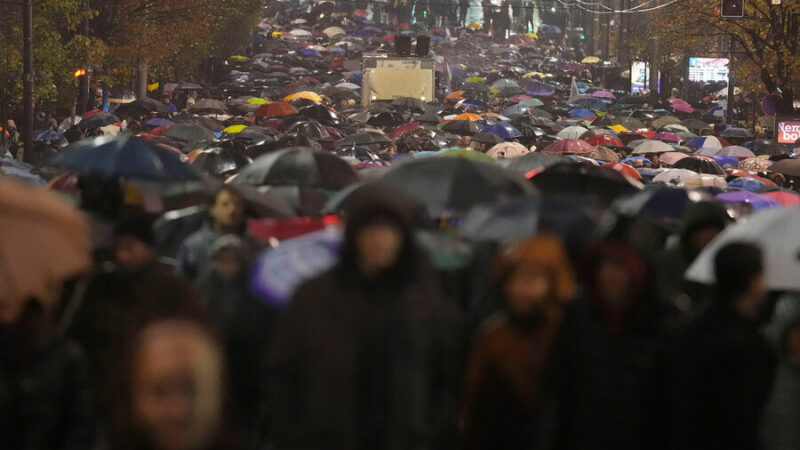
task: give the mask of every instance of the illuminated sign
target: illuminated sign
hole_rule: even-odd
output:
[[[696,82],[728,82],[729,78],[729,70],[728,65],[730,61],[726,58],[713,58],[691,57],[689,60],[689,81]]]
[[[783,122],[778,122],[777,127],[777,137],[778,143],[785,144],[794,144],[800,137],[800,121],[785,121]]]

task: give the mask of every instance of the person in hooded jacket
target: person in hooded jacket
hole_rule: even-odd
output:
[[[547,431],[549,403],[545,380],[554,342],[559,330],[566,302],[572,300],[575,288],[574,277],[562,244],[559,239],[551,235],[543,234],[509,249],[503,253],[498,264],[497,277],[499,295],[503,300],[503,311],[489,319],[473,347],[466,370],[461,416],[463,427],[461,448],[508,450],[541,448],[549,439]]]
[[[765,407],[761,428],[761,439],[764,450],[787,450],[800,448],[800,388],[800,295],[786,295],[777,302],[773,319],[769,327],[770,338],[779,356],[779,362],[772,391]]]
[[[268,353],[269,395],[266,404],[270,407],[272,438],[276,448],[291,450],[316,448],[357,450],[401,449],[406,450],[444,448],[454,439],[459,314],[457,309],[442,298],[434,272],[413,242],[412,227],[413,209],[408,201],[389,187],[376,184],[363,187],[351,194],[345,209],[346,219],[345,238],[340,262],[333,268],[299,287],[279,322]]]
[[[660,307],[648,290],[652,276],[650,266],[644,258],[629,245],[619,240],[605,239],[590,246],[582,260],[582,293],[577,301],[568,306],[554,355],[558,416],[556,427],[555,448],[567,450],[592,448],[598,450],[606,449],[627,450],[660,448],[663,411],[663,367],[669,340],[661,319]]]
[[[760,331],[759,318],[766,300],[762,254],[759,248],[747,243],[731,243],[718,250],[714,260],[716,289],[712,303],[695,321],[688,325],[678,344],[669,376],[670,408],[670,449],[693,450],[720,450],[725,449],[756,450],[761,448],[759,440],[759,424],[773,383],[775,358],[768,342]]]

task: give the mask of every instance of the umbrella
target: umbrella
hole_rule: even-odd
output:
[[[234,148],[228,147],[215,147],[197,151],[191,156],[192,160],[191,165],[201,172],[222,178],[226,178],[237,172],[243,167],[253,162],[249,157],[242,152]]]
[[[796,177],[800,177],[800,159],[785,159],[774,163],[767,169],[773,172]]]
[[[334,154],[299,148],[288,148],[263,155],[241,170],[235,180],[234,184],[261,186],[276,186],[309,187],[337,190],[357,181],[357,176],[350,164]]]
[[[208,99],[200,99],[193,105],[189,107],[189,112],[196,114],[206,114],[223,115],[228,113],[227,106],[222,102],[218,100]]]
[[[797,232],[800,227],[800,207],[790,207],[788,208],[773,208],[754,213],[745,221],[729,226],[710,243],[691,264],[685,275],[688,280],[706,284],[714,283],[714,259],[718,251],[727,244],[737,242],[749,242],[759,247],[763,253],[765,283],[767,288],[780,291],[800,291],[800,241],[796,240]]]
[[[363,146],[375,144],[378,145],[389,144],[393,143],[391,139],[385,135],[379,132],[370,131],[355,134],[334,143],[334,146],[338,148],[342,147]]]
[[[29,299],[34,298],[45,303],[49,309],[58,299],[54,294],[53,287],[60,286],[62,282],[89,269],[91,262],[88,224],[83,214],[63,201],[58,195],[40,188],[35,188],[6,177],[0,177],[0,232],[4,236],[0,243],[0,303],[5,311],[20,311]]]
[[[529,153],[528,148],[516,142],[504,142],[495,145],[485,153],[495,159],[515,158]]]
[[[572,153],[576,154],[589,153],[593,151],[594,147],[584,141],[577,139],[564,139],[555,142],[549,145],[542,150],[543,153],[557,153],[561,154],[566,153]]]
[[[572,116],[580,118],[584,118],[588,119],[589,118],[593,118],[597,116],[597,114],[591,111],[590,111],[583,109],[576,109],[568,111],[570,112],[568,113]]]
[[[700,174],[725,175],[725,172],[719,164],[713,160],[705,158],[693,156],[684,158],[674,163],[673,166],[675,168],[691,170]]]
[[[404,134],[410,131],[422,128],[420,125],[412,122],[410,122],[399,126],[395,128],[390,132],[388,136],[392,139],[398,139]]]
[[[81,129],[90,130],[99,128],[119,122],[119,118],[113,114],[105,112],[101,112],[90,115],[85,114],[78,125]]]
[[[454,120],[444,124],[441,129],[448,132],[463,136],[470,136],[475,134],[481,131],[481,126],[477,122],[468,120]]]
[[[667,152],[660,155],[660,160],[661,162],[670,166],[674,165],[678,161],[689,156],[679,152]]]
[[[617,171],[621,173],[626,176],[630,177],[637,180],[642,178],[641,174],[637,170],[631,166],[623,163],[617,162],[609,162],[602,165],[603,167],[607,167]]]
[[[731,127],[726,129],[722,131],[721,136],[725,138],[748,139],[754,137],[753,133],[748,130],[744,128]]]
[[[624,145],[621,140],[616,137],[609,135],[594,135],[585,140],[591,145],[596,146],[600,146],[623,147]],[[580,137],[585,138],[586,134],[585,134]]]
[[[297,114],[298,112],[294,107],[285,102],[272,102],[274,103],[265,104],[259,107],[259,109],[254,113],[258,117],[276,117]]]
[[[498,163],[502,166],[514,172],[525,175],[540,171],[549,166],[562,163],[572,163],[571,159],[560,155],[535,152],[524,155],[517,158],[499,160]]]
[[[426,110],[427,106],[422,100],[412,97],[401,97],[392,101],[391,105],[399,108],[418,112],[422,113]]]
[[[749,171],[753,171],[758,172],[765,171],[769,170],[774,163],[767,159],[752,157],[739,162],[738,169]]]
[[[151,118],[143,124],[150,129],[161,127],[174,125],[174,122],[167,119],[161,118]]]
[[[758,192],[764,190],[768,185],[760,180],[754,177],[739,177],[727,183],[729,184],[726,186],[729,188],[745,190],[751,192]]]
[[[777,201],[784,206],[796,206],[800,205],[800,195],[792,191],[773,191],[771,192],[767,192],[760,194],[766,197],[771,198]]]
[[[319,104],[308,106],[300,109],[298,114],[313,119],[325,125],[332,126],[336,126],[340,124],[341,120],[338,114],[326,106]]]
[[[608,107],[605,101],[599,98],[593,97],[585,97],[575,100],[574,104],[579,105],[585,108],[593,109],[594,110],[607,111]]]
[[[326,28],[321,32],[330,38],[331,38],[335,36],[342,35],[346,34],[345,30],[339,27],[334,26]]]
[[[169,109],[167,105],[162,102],[152,98],[147,97],[135,101],[118,106],[115,110],[115,115],[122,116],[145,116],[152,113],[163,114],[169,114]]]
[[[555,91],[554,87],[548,84],[541,82],[537,81],[533,81],[527,85],[524,89],[525,92],[532,96],[539,97],[548,97],[554,95]]]
[[[309,91],[301,91],[289,95],[283,100],[288,101],[292,101],[300,99],[304,99],[309,100],[313,102],[322,103],[322,98],[317,93]]]
[[[507,140],[515,138],[522,136],[521,132],[509,123],[501,122],[502,123],[497,123],[483,127],[479,132],[486,133],[492,133],[497,135]]]
[[[647,98],[640,96],[627,96],[618,100],[617,104],[628,105],[640,105],[648,103]]]
[[[634,149],[633,154],[651,154],[671,152],[674,151],[673,147],[663,142],[659,141],[647,141],[640,145],[639,145]]]
[[[619,172],[607,167],[597,166],[587,163],[556,164],[531,177],[530,181],[544,193],[570,193],[597,197],[608,203],[620,196],[636,192],[640,187],[639,183],[624,176]]]
[[[678,143],[682,141],[681,137],[673,133],[663,132],[662,132],[655,134],[654,139],[674,143]]]
[[[586,128],[578,126],[570,126],[559,131],[556,135],[559,139],[579,139],[584,133],[588,131]]]
[[[380,112],[373,115],[366,123],[375,127],[381,127],[388,128],[397,126],[406,122],[402,115],[396,112]]]
[[[104,136],[96,138],[83,140],[70,145],[49,161],[47,165],[64,169],[83,174],[87,174],[110,178],[118,177],[172,181],[192,181],[201,179],[200,175],[187,164],[183,162],[180,155],[173,151],[138,138],[125,136],[116,138]]]
[[[619,161],[619,155],[609,148],[599,146],[594,148],[591,152],[584,155],[587,157],[595,160],[611,162],[615,162]]]
[[[226,128],[221,132],[224,134],[236,134],[241,132],[248,127],[247,125],[243,125],[239,124],[241,125],[233,125]]]
[[[739,158],[752,158],[756,156],[751,150],[745,147],[739,146],[727,146],[717,152],[715,156],[731,156]]]
[[[687,119],[680,122],[680,124],[684,126],[690,130],[697,131],[707,128],[709,126],[707,123],[700,120],[691,118],[692,119]]]
[[[702,177],[696,172],[689,170],[675,168],[677,169],[669,169],[660,173],[653,178],[652,183],[663,183],[672,187],[678,187],[695,188],[703,185]]]
[[[293,135],[302,136],[316,140],[327,140],[331,139],[331,136],[325,127],[321,124],[313,120],[309,119],[310,120],[295,122],[286,128],[286,134]]]
[[[463,120],[476,121],[480,121],[484,119],[479,115],[472,113],[463,113],[454,117],[453,120]]]
[[[709,148],[715,148],[719,149],[723,148],[721,141],[717,137],[711,136],[700,136],[702,137],[695,138],[684,144],[688,147],[697,149],[702,147]]]
[[[470,211],[459,230],[467,238],[474,241],[507,242],[512,242],[527,238],[535,235],[538,227],[539,215],[541,204],[540,200],[535,196],[528,196],[500,202],[494,202],[477,206]]]
[[[213,132],[197,124],[179,123],[168,128],[164,131],[163,136],[188,142],[201,141],[215,141],[216,137]]]
[[[465,212],[477,204],[497,201],[501,199],[529,195],[534,191],[521,177],[491,164],[464,158],[422,158],[396,165],[384,175],[383,180],[389,182],[421,203],[436,211],[444,211]]]
[[[42,130],[35,132],[33,137],[34,141],[38,143],[45,144],[54,148],[61,148],[66,147],[69,143],[66,138],[62,133],[54,131],[48,130]]]
[[[0,174],[15,178],[30,185],[39,186],[43,186],[48,183],[38,175],[32,173],[34,167],[24,162],[8,158],[4,158],[0,157]]]
[[[489,132],[490,133],[478,133],[471,138],[471,142],[477,142],[487,144],[498,144],[506,141],[503,138],[493,133]]]

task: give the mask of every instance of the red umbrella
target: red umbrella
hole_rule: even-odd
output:
[[[784,206],[793,206],[800,205],[800,195],[785,191],[775,191],[771,192],[762,193],[761,195],[771,198],[777,201]]]
[[[627,164],[622,163],[618,162],[611,162],[601,165],[604,167],[608,167],[617,171],[627,176],[638,180],[642,178],[638,171],[633,167]]]
[[[509,101],[513,102],[518,103],[524,100],[533,98],[533,97],[523,94],[519,94],[509,98]]]
[[[542,150],[543,153],[588,153],[593,151],[594,147],[585,141],[577,139],[565,139],[554,142]]]
[[[642,129],[637,129],[639,130],[634,130],[638,133],[648,139],[654,139],[656,135],[657,134],[653,131]]]
[[[622,141],[616,137],[608,135],[599,135],[597,136],[590,137],[587,141],[590,145],[595,146],[599,146],[601,145],[617,147],[623,147],[624,145]]]
[[[388,136],[393,139],[398,139],[404,134],[410,131],[416,130],[421,128],[421,126],[417,124],[412,122],[413,123],[407,123],[399,126],[395,128],[390,132]]]
[[[637,132],[632,132],[627,132],[619,133],[618,137],[622,143],[623,142],[626,145],[631,142],[636,140],[649,139],[645,136]]]
[[[385,36],[382,39],[382,41],[387,42],[393,42],[394,40],[394,36],[390,34]]]
[[[297,110],[289,104],[285,102],[274,102],[261,105],[255,113],[256,117],[274,117],[297,114]]]
[[[82,118],[87,118],[99,113],[107,113],[107,111],[99,110],[91,110],[86,112],[81,115]]]

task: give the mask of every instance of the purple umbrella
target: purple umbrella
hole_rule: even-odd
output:
[[[548,84],[537,81],[533,81],[524,88],[525,92],[532,96],[545,97],[554,95],[555,91],[554,87]]]
[[[682,141],[682,138],[676,134],[672,133],[660,132],[662,133],[657,133],[654,137],[654,139],[659,140],[675,143]]]
[[[616,100],[616,96],[612,93],[608,91],[596,91],[591,94],[591,97],[612,99]]]
[[[736,191],[717,195],[715,199],[727,203],[744,203],[749,204],[756,210],[766,209],[781,206],[779,202],[772,198],[746,191]]]

